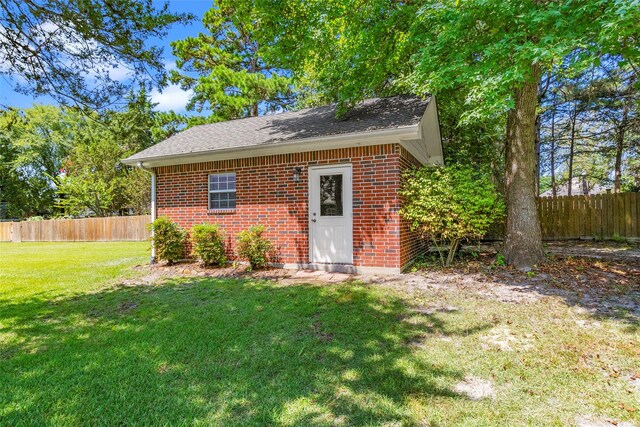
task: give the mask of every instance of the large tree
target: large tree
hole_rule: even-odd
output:
[[[441,94],[454,90],[465,93],[466,112],[460,119],[467,122],[498,115],[506,115],[505,171],[504,176],[507,206],[504,252],[507,262],[521,268],[528,268],[544,259],[539,222],[535,202],[535,125],[538,102],[538,88],[543,72],[573,53],[573,61],[565,68],[570,72],[584,68],[606,53],[618,54],[634,68],[640,56],[637,26],[640,13],[633,0],[548,1],[544,0],[438,0],[411,2],[340,0],[280,0],[273,2],[239,2],[255,5],[251,13],[261,19],[259,39],[267,59],[298,74],[310,74],[317,83],[317,89],[325,92],[345,106],[373,94],[403,91]],[[441,103],[448,101],[440,96]]]
[[[199,111],[211,110],[209,121],[227,120],[247,116],[256,116],[262,112],[286,109],[293,101],[290,78],[286,76],[287,72],[276,68],[266,63],[259,53],[259,44],[254,36],[259,25],[258,21],[242,13],[234,2],[216,1],[211,9],[206,12],[202,22],[208,33],[201,33],[196,36],[172,42],[173,53],[178,58],[177,63],[178,70],[171,71],[171,80],[182,87],[193,91],[186,109]]]
[[[37,105],[31,108],[0,110],[0,217],[22,218],[36,215],[50,217],[64,213],[72,215],[83,214],[104,216],[130,212],[141,213],[149,210],[149,173],[123,165],[120,160],[168,137],[184,126],[179,115],[156,112],[146,92],[142,91],[136,94],[132,93],[126,97],[127,105],[124,110],[81,111],[75,108]]]
[[[137,85],[150,80],[160,83],[165,74],[162,49],[148,43],[150,38],[166,36],[166,29],[176,22],[184,22],[191,19],[190,15],[169,12],[167,3],[156,9],[152,0],[0,0],[0,74],[11,77],[15,88],[19,92],[35,96],[48,94],[61,104],[81,105],[101,108],[121,99],[132,85]]]
[[[64,162],[64,174],[58,177],[57,181],[59,204],[68,215],[86,214],[104,216],[133,213],[138,214],[148,212],[150,199],[149,189],[150,181],[149,174],[139,169],[123,165],[120,160],[146,148],[170,136],[176,129],[174,125],[174,116],[154,111],[154,104],[150,102],[147,94],[144,90],[136,94],[129,94],[126,110],[120,111],[104,111],[100,113],[92,112],[76,118],[77,130],[74,135],[72,147]]]
[[[73,135],[76,130],[69,109],[38,105],[28,109],[9,109],[0,111],[0,159],[2,166],[0,176],[0,202],[5,203],[7,216],[17,218],[36,215],[53,215],[56,189],[55,181],[72,146]]]

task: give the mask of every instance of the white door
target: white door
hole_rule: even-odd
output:
[[[310,167],[309,174],[310,257],[312,262],[325,263],[342,263],[351,264],[353,260],[352,215],[352,172],[351,165],[344,166],[316,167]]]

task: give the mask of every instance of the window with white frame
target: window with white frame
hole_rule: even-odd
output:
[[[236,177],[235,173],[222,173],[220,174],[213,174],[209,175],[209,209],[214,210],[235,209],[236,205]]]

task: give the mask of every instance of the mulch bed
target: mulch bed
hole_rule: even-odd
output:
[[[264,279],[265,280],[278,280],[291,277],[296,272],[292,270],[276,268],[268,268],[250,271],[246,265],[221,267],[204,267],[200,263],[187,261],[169,265],[165,263],[160,263],[152,266],[146,265],[138,265],[134,269],[145,270],[165,276],[187,276],[206,277],[229,278]]]
[[[506,266],[499,266],[495,265],[496,255],[488,253],[482,253],[476,258],[460,260],[456,264],[449,268],[434,267],[433,271],[439,271],[445,273],[477,274],[491,281],[523,286],[532,285],[543,285],[576,292],[603,296],[607,295],[626,294],[633,292],[640,292],[640,262],[632,259],[623,259],[619,260],[586,258],[569,256],[550,256],[546,263],[539,265],[530,272],[526,273]],[[423,271],[432,271],[428,269]]]
[[[547,262],[538,266],[530,272],[526,273],[509,267],[496,265],[496,251],[494,246],[486,247],[475,258],[468,255],[458,261],[451,267],[443,268],[435,264],[421,270],[420,274],[431,274],[435,279],[438,275],[461,274],[474,276],[488,282],[496,282],[517,286],[547,286],[577,293],[604,297],[634,293],[640,294],[640,260],[634,256],[622,257],[617,256],[609,257],[591,258],[572,255],[576,253],[590,255],[590,250],[606,248],[609,253],[627,250],[624,246],[610,244],[604,245],[563,243],[556,245],[570,251],[570,255],[550,255]],[[291,278],[297,271],[272,267],[249,272],[246,265],[204,268],[200,263],[186,261],[169,266],[163,263],[152,266],[140,265],[136,269],[147,270],[155,276],[177,276],[235,278],[282,281]]]

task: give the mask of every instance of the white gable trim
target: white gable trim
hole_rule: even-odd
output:
[[[413,151],[405,146],[410,153],[423,164],[427,164],[444,165],[444,160],[438,115],[435,96],[432,96],[422,117],[419,124],[419,134],[420,136],[418,141],[411,141],[414,145]],[[418,152],[418,155],[414,154],[414,151]]]

